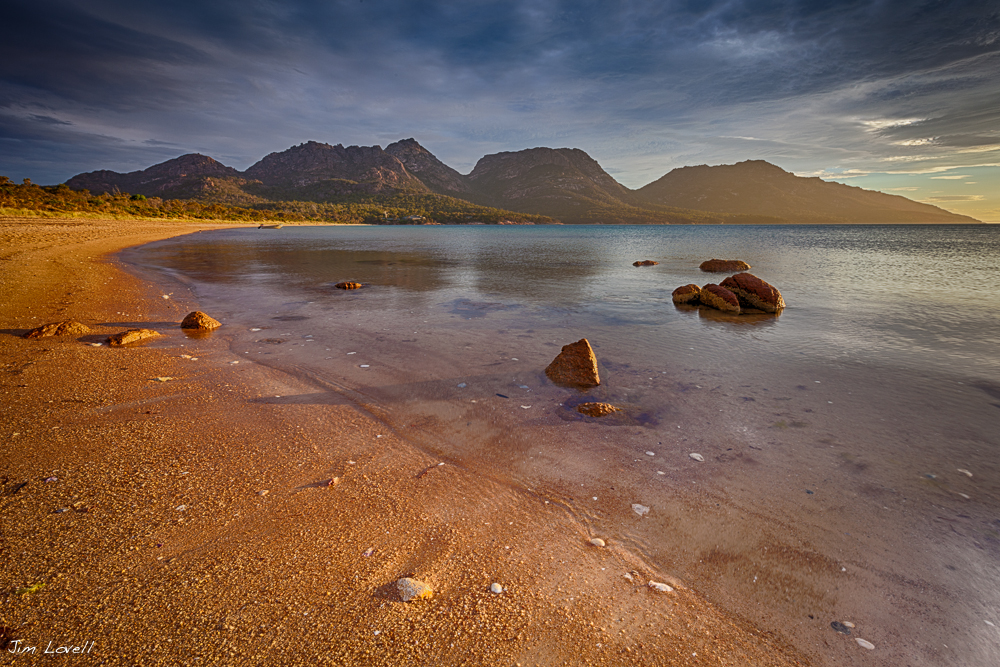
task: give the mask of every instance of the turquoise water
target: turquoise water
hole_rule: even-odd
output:
[[[992,629],[1000,596],[1000,226],[648,226],[300,227],[219,231],[153,243],[125,255],[139,270],[190,285],[203,308],[226,325],[214,336],[241,358],[311,379],[364,409],[375,407],[387,426],[433,454],[561,503],[579,517],[721,604],[805,645],[825,646],[830,619],[862,619],[866,636],[893,649],[878,664],[993,664],[1000,654]],[[741,259],[782,293],[788,307],[779,315],[740,315],[673,305],[670,292],[681,284],[719,282],[728,274],[703,274],[697,265],[709,258]],[[600,366],[602,386],[582,394],[550,385],[542,371],[563,345],[585,337],[593,344]],[[584,419],[572,408],[587,399],[611,402],[625,410],[618,418]],[[639,523],[628,509],[634,501],[654,509]],[[824,654],[828,664],[858,665],[855,656]],[[337,290],[332,285],[347,279],[367,284],[358,291]],[[316,397],[275,397],[273,402],[319,401]],[[657,260],[658,266],[633,268],[632,261]]]

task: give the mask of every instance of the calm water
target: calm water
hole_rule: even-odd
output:
[[[193,287],[204,310],[226,323],[220,334],[242,357],[301,375],[377,414],[400,433],[432,452],[561,502],[585,523],[622,541],[651,562],[719,602],[806,647],[827,664],[994,664],[1000,657],[1000,466],[1000,226],[753,226],[729,227],[531,226],[527,227],[331,227],[220,231],[152,244],[126,255],[137,267],[184,280]],[[788,306],[780,315],[732,315],[672,305],[670,293],[681,284],[719,282],[727,275],[702,273],[698,264],[713,257],[745,260],[754,274],[780,289]],[[588,337],[600,361],[603,386],[583,394],[553,387],[542,372],[562,345]],[[829,643],[829,621],[854,619],[881,651],[873,659]],[[599,421],[580,418],[571,407],[594,398],[623,406],[626,416]],[[641,522],[627,510],[633,501],[654,508]],[[369,286],[347,293],[331,286],[344,279]],[[657,260],[658,267],[632,267],[640,259]]]

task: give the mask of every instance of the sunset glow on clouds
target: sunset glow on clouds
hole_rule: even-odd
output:
[[[0,42],[0,174],[52,184],[93,169],[136,170],[187,152],[202,152],[241,170],[268,153],[309,140],[380,146],[410,136],[464,174],[486,153],[540,146],[583,148],[627,187],[640,187],[678,166],[765,159],[793,172],[898,193],[923,201],[949,196],[946,209],[1000,221],[1000,7],[993,1],[950,2],[863,1],[774,3],[758,0],[597,2],[584,0],[478,1],[301,0],[279,3],[90,0],[6,2]],[[958,177],[974,174],[974,193]]]

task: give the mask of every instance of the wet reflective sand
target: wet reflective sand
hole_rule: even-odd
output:
[[[829,627],[832,620],[856,623],[853,633],[877,644],[879,664],[989,664],[998,658],[995,607],[1000,596],[997,444],[1000,421],[1000,368],[996,255],[1000,255],[1000,230],[976,227],[851,227],[847,228],[320,229],[226,232],[155,244],[127,254],[140,270],[193,283],[203,307],[226,324],[220,333],[241,357],[310,379],[317,392],[265,400],[316,403],[351,400],[427,451],[493,480],[563,505],[596,534],[610,536],[682,582],[768,630],[780,632],[823,664],[869,664],[870,657]],[[709,257],[744,258],[755,274],[779,287],[789,306],[780,316],[733,316],[671,304],[670,292],[680,284],[718,282],[726,275],[702,274],[696,266]],[[553,387],[542,371],[564,344],[588,337],[599,359],[603,385],[585,394]],[[624,415],[596,420],[580,416],[572,407],[591,398],[624,407]],[[368,283],[363,290],[344,292],[331,286],[342,279]],[[655,259],[658,267],[631,267],[636,259]],[[641,519],[630,507],[635,502],[651,508]]]

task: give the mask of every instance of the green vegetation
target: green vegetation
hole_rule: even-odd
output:
[[[447,196],[425,193],[382,195],[344,195],[337,202],[295,201],[271,201],[261,198],[246,198],[242,205],[185,199],[167,199],[139,194],[113,193],[94,195],[85,190],[74,190],[63,184],[55,186],[37,186],[27,179],[18,185],[6,177],[0,176],[0,215],[26,215],[46,217],[69,217],[207,219],[253,222],[272,220],[331,223],[414,224],[433,223],[466,224],[476,222],[495,224],[503,221],[549,223],[555,220],[545,216],[519,213],[481,206]]]

